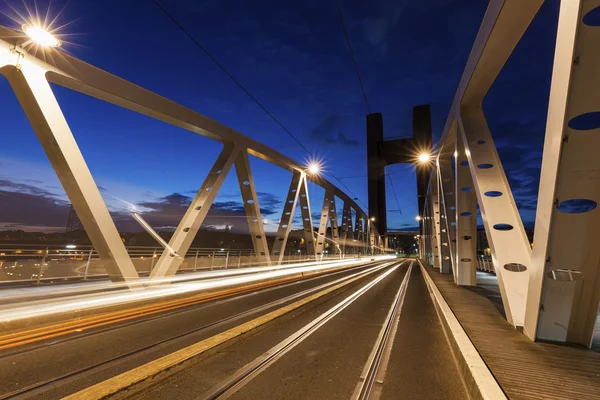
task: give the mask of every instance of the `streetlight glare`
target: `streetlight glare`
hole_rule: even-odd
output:
[[[420,216],[416,216],[416,218],[414,218],[418,221],[421,221],[422,219],[422,217]]]
[[[311,162],[308,166],[308,172],[311,174],[317,174],[321,171],[319,170],[321,169],[319,164],[315,162]]]
[[[39,45],[43,47],[58,47],[61,45],[61,41],[54,35],[45,29],[41,27],[33,25],[25,24],[22,27],[23,32],[30,37],[32,41]]]
[[[429,161],[431,157],[431,155],[427,153],[422,153],[418,156],[418,160],[420,163],[424,163]]]

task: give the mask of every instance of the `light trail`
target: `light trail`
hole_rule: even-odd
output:
[[[3,289],[0,303],[9,301],[13,303],[20,300],[25,301],[45,296],[71,296],[104,290],[114,291],[119,289],[140,288],[145,288],[151,284],[158,283],[166,284],[179,282],[194,281],[213,278],[218,278],[241,275],[253,274],[253,273],[284,269],[308,266],[319,265],[325,266],[333,264],[339,264],[340,260],[337,259],[333,260],[300,262],[270,267],[263,266],[223,269],[206,271],[188,272],[170,277],[152,280],[142,277],[139,281],[128,284],[124,283],[113,283],[107,280],[99,282],[83,282],[40,287],[22,288]],[[378,260],[382,260],[394,258],[394,256],[376,256],[371,258]],[[12,306],[10,304],[0,305],[0,311]],[[355,258],[349,259],[344,260],[349,262],[361,260]]]
[[[167,286],[152,287],[124,292],[113,292],[88,294],[63,298],[32,301],[22,306],[10,305],[0,312],[0,323],[7,324],[12,322],[31,318],[53,316],[73,312],[78,312],[106,307],[130,304],[137,302],[162,298],[184,294],[228,287],[235,287],[260,281],[285,277],[290,275],[314,272],[320,270],[332,270],[364,263],[365,260],[356,259],[333,262],[325,264],[319,263],[312,265],[260,268],[261,272],[247,273],[242,276],[231,276],[220,278],[209,279],[193,282],[180,282]],[[391,257],[377,257],[382,260]]]

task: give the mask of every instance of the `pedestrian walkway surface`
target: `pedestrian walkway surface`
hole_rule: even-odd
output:
[[[511,399],[600,399],[600,353],[580,347],[534,342],[512,327],[505,319],[498,293],[481,286],[469,288],[455,285],[451,275],[441,273],[428,266],[427,271],[456,316],[492,373],[506,394]]]

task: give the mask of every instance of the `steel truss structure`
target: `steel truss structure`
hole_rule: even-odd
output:
[[[453,272],[456,284],[476,286],[476,213],[478,204],[486,233],[507,319],[531,339],[578,343],[590,347],[600,300],[600,250],[595,233],[600,225],[600,211],[596,206],[600,198],[600,158],[594,152],[600,148],[600,32],[600,0],[565,0],[561,2],[535,226],[533,249],[527,237],[482,108],[483,99],[541,6],[544,0],[491,0],[484,17],[454,99],[435,157],[435,167],[430,179],[424,218],[424,226],[420,242],[423,257],[442,272]]]
[[[21,45],[26,39],[24,34],[5,27],[0,27],[0,71],[9,81],[46,154],[92,243],[112,280],[133,282],[139,278],[96,184],[51,88],[51,83],[94,97],[221,142],[223,148],[179,224],[170,241],[151,272],[150,279],[155,280],[174,275],[180,266],[232,166],[235,168],[256,256],[265,265],[282,262],[297,203],[300,202],[306,252],[316,258],[322,255],[325,239],[333,242],[335,251],[345,251],[348,241],[354,247],[374,251],[374,244],[367,243],[367,228],[375,236],[379,236],[364,211],[345,193],[324,178],[307,174],[304,166],[272,149],[230,128],[176,103],[55,49],[50,49],[50,54],[42,52],[41,56],[28,53]],[[257,157],[292,172],[292,179],[273,247],[269,250],[255,186],[248,156]],[[308,190],[309,180],[324,188],[325,194],[318,231],[314,233]],[[338,232],[337,214],[335,204],[336,197],[343,201],[342,233]],[[352,210],[354,209],[357,237],[352,236]],[[327,223],[331,223],[332,238],[327,238]]]

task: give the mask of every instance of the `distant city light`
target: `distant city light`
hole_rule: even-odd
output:
[[[23,32],[29,36],[33,42],[43,47],[58,47],[61,45],[61,41],[55,36],[44,28],[34,25],[24,24],[22,27]]]

